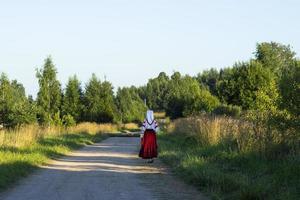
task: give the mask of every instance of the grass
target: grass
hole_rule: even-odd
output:
[[[164,112],[155,112],[154,114],[154,118],[157,119],[165,119],[166,117],[166,113]]]
[[[122,132],[136,132],[140,131],[140,128],[138,124],[134,123],[127,123],[119,125],[119,130]]]
[[[198,119],[198,123],[193,119],[183,119],[171,124],[171,128],[158,136],[159,142],[160,158],[173,169],[175,173],[187,182],[192,184],[209,194],[213,199],[281,199],[300,199],[300,157],[298,153],[287,151],[290,153],[282,152],[277,152],[279,148],[273,148],[274,152],[255,150],[263,145],[251,139],[252,135],[249,124],[236,124],[236,122],[224,119],[207,119]],[[268,148],[264,142],[263,149]],[[241,140],[239,145],[237,139]],[[243,126],[248,128],[241,128]]]
[[[67,129],[59,127],[43,128],[36,125],[32,125],[13,130],[7,131],[1,130],[0,135],[0,190],[4,190],[21,178],[26,176],[41,165],[47,163],[51,158],[61,156],[72,150],[101,140],[108,135],[103,133],[116,131],[117,125],[103,124],[83,123]]]

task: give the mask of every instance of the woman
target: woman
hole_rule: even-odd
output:
[[[144,121],[142,126],[141,143],[141,147],[139,155],[141,157],[144,159],[148,159],[148,163],[152,163],[154,161],[153,158],[157,157],[158,153],[157,152],[157,147],[156,134],[158,130],[158,125],[156,121],[154,119],[154,115],[152,110],[148,110],[146,115],[146,119]]]

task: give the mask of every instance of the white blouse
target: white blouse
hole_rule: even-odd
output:
[[[156,120],[151,121],[153,122],[149,122],[147,121],[149,120],[145,119],[141,128],[143,133],[146,129],[151,129],[155,131],[156,133],[158,130],[158,122],[157,124]]]

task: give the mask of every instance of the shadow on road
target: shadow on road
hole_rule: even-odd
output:
[[[139,148],[139,143],[140,139],[136,137],[111,137],[100,143],[87,146],[66,156],[54,160],[48,165],[43,167],[31,176],[19,182],[17,186],[4,194],[0,195],[0,199],[9,200],[48,200],[53,199],[74,200],[85,199],[89,200],[98,199],[119,199],[130,200],[141,199],[145,200],[162,199],[204,199],[202,195],[195,189],[186,185],[172,176],[169,172],[158,160],[154,164],[149,164],[137,156]]]

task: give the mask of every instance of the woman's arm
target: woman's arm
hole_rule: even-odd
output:
[[[156,133],[159,131],[159,127],[157,121],[155,121],[154,124],[154,129]]]
[[[141,127],[141,131],[143,134],[146,129],[146,121],[145,119]]]

